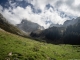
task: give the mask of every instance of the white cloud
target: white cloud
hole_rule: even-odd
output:
[[[19,18],[14,14],[13,14],[7,9],[5,9],[2,13],[5,18],[10,22],[13,24],[18,23],[20,23],[20,18]]]
[[[0,4],[0,11],[4,16],[7,20],[13,24],[17,24],[21,22],[21,20],[26,18],[26,19],[39,24],[40,25],[45,27],[45,28],[49,27],[50,24],[46,24],[45,21],[50,21],[54,23],[55,24],[59,23],[57,24],[63,24],[65,20],[69,19],[69,17],[61,17],[60,14],[62,12],[66,13],[65,14],[74,18],[74,16],[80,16],[80,10],[79,6],[80,6],[79,0],[42,0],[44,1],[40,0],[25,0],[25,2],[27,2],[33,5],[33,7],[33,8],[31,6],[29,5],[25,7],[27,8],[24,8],[18,5],[17,7],[17,3],[19,2],[16,2],[12,3],[12,0],[9,0],[10,7],[7,9],[5,7],[4,11],[3,8]],[[34,13],[33,10],[34,7],[35,11],[39,9],[41,10],[41,13]],[[46,4],[47,6],[49,3],[51,5],[48,10],[46,7]],[[24,1],[22,0],[15,0],[18,1]]]
[[[80,5],[80,0],[75,0],[75,3],[74,1],[73,6],[75,6],[75,7]]]

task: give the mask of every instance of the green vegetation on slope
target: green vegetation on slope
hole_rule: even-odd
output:
[[[0,30],[0,60],[10,60],[8,59],[13,60],[61,60],[76,59],[80,59],[80,47],[78,44],[77,46],[71,45],[57,45],[49,44],[42,42],[40,42],[26,38],[21,37],[10,33],[6,32],[2,30]]]
[[[11,24],[5,19],[1,13],[0,14],[0,28],[4,29],[4,30],[9,32],[15,34],[22,36],[27,37],[27,34],[26,34],[21,30],[17,28],[17,27],[12,24]]]

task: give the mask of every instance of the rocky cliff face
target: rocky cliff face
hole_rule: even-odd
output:
[[[21,23],[17,25],[17,27],[24,31],[29,33],[30,32],[38,30],[43,30],[44,28],[36,23],[31,22],[27,20],[22,20],[22,22]]]
[[[74,25],[80,22],[80,17],[78,17],[78,18],[70,20],[66,20],[63,25],[63,26],[68,27],[66,26]]]

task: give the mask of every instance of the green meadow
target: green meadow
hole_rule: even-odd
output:
[[[2,30],[0,30],[0,60],[76,60],[74,59],[80,60],[80,45],[75,45],[61,44],[58,45],[46,43],[47,42],[40,42],[35,40],[29,39],[31,38],[26,38],[13,34],[6,32]]]

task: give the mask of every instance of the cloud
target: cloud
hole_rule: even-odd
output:
[[[80,5],[79,0],[42,0],[44,1],[40,0],[14,0],[16,1],[12,0],[8,0],[9,5],[8,8],[2,7],[0,4],[0,13],[4,14],[3,15],[10,23],[14,24],[18,24],[23,20],[21,19],[26,19],[33,22],[38,23],[40,25],[46,27],[44,28],[48,28],[51,23],[58,24],[63,24],[65,20],[66,21],[68,19],[70,19],[80,16]],[[46,20],[48,22],[49,20],[49,23],[46,23]],[[21,5],[22,2],[22,7]],[[23,6],[26,5],[25,7]]]
[[[2,12],[3,8],[0,4],[0,12]]]

